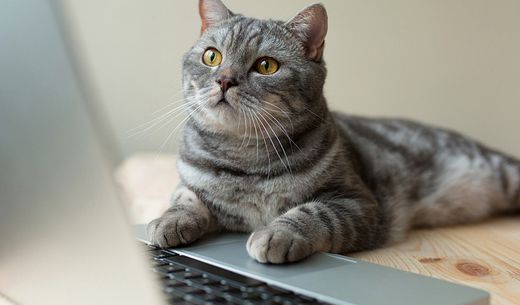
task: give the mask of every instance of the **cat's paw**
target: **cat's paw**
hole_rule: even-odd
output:
[[[259,262],[264,263],[270,263],[279,264],[289,262],[294,262],[302,259],[310,255],[314,252],[312,243],[309,240],[290,230],[279,226],[267,226],[251,234],[247,242],[247,250],[250,256]]]
[[[167,212],[161,217],[150,222],[147,227],[148,236],[151,243],[162,248],[168,248],[191,243],[203,236],[207,228],[207,220],[189,211],[177,210],[178,211]]]

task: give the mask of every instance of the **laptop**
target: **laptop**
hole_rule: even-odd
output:
[[[221,234],[210,236],[188,247],[162,250],[148,245],[143,226],[132,227],[129,223],[112,178],[114,155],[99,111],[96,107],[66,34],[63,12],[57,2],[40,0],[25,1],[3,1],[0,13],[0,293],[15,304],[32,305],[85,305],[238,304],[314,304],[389,305],[489,305],[489,294],[481,290],[397,270],[334,254],[318,253],[301,262],[284,265],[259,264],[248,256],[245,249],[246,234]]]

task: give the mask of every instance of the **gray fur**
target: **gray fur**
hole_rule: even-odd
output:
[[[172,198],[172,207],[160,218],[150,223],[149,230],[152,241],[163,248],[189,243],[212,231],[253,232],[247,244],[248,253],[259,262],[281,263],[299,260],[317,251],[342,253],[375,248],[399,239],[412,227],[445,225],[475,221],[493,214],[520,209],[520,162],[453,132],[404,120],[362,118],[329,112],[322,92],[327,70],[315,43],[313,53],[300,28],[295,32],[295,25],[278,21],[255,19],[233,14],[218,0],[201,0],[201,8],[216,7],[223,14],[213,14],[195,45],[184,57],[183,84],[190,115],[184,130],[178,167],[182,182]],[[323,6],[315,5],[302,10],[304,16],[316,27],[310,36],[327,29]],[[261,75],[251,69],[254,63],[261,56],[269,56],[281,62],[279,71],[271,75]],[[202,55],[208,47],[217,48],[223,55],[221,66],[210,68],[201,62]],[[223,74],[237,78],[238,85],[223,93],[214,79]],[[307,37],[323,44],[319,37]],[[223,95],[227,101],[219,103]]]

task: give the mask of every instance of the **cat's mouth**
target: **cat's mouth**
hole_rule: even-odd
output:
[[[235,108],[235,97],[233,93],[230,94],[229,90],[228,92],[224,93],[221,94],[220,99],[213,103],[213,107],[217,108],[227,108],[225,107]]]
[[[232,107],[228,100],[224,97],[223,97],[215,103],[214,106],[215,107],[223,106],[224,107]]]
[[[224,97],[222,97],[215,105],[215,106],[223,104],[228,104],[229,106],[229,104],[226,98]]]

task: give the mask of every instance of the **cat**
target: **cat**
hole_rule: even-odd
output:
[[[410,228],[421,226],[438,226],[471,222],[495,214],[520,209],[520,162],[454,132],[406,120],[365,118],[329,111],[323,93],[326,70],[323,58],[324,43],[327,30],[327,12],[322,4],[314,4],[305,8],[288,21],[259,20],[233,13],[219,0],[200,0],[199,9],[202,23],[200,39],[183,57],[183,89],[190,114],[183,131],[177,166],[182,181],[172,196],[172,206],[159,218],[149,223],[148,230],[152,243],[163,248],[189,244],[209,233],[219,231],[252,232],[245,246],[249,255],[259,262],[275,264],[298,261],[318,251],[345,253],[381,247],[401,239]]]

